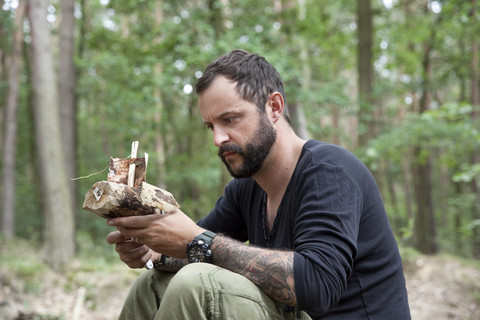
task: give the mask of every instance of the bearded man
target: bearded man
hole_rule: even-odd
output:
[[[119,230],[107,235],[107,241],[115,246],[121,260],[132,268],[141,268],[151,258],[156,268],[141,274],[131,289],[121,313],[120,319],[397,319],[411,319],[401,260],[379,191],[371,174],[358,158],[343,148],[315,140],[304,141],[296,135],[290,124],[283,85],[279,74],[263,57],[240,50],[234,50],[211,63],[196,84],[199,108],[205,126],[213,132],[213,142],[218,149],[218,154],[234,178],[226,187],[224,194],[205,218],[196,223],[179,209],[164,215],[137,216],[111,219],[107,223]]]

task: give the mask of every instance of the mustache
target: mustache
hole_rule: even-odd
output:
[[[220,146],[218,150],[218,156],[222,158],[223,158],[223,154],[226,152],[234,152],[239,154],[242,155],[244,154],[243,151],[240,146],[239,146],[235,144],[227,144]]]

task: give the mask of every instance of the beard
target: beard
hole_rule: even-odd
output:
[[[276,140],[276,133],[271,123],[267,119],[266,115],[260,115],[259,124],[257,129],[252,136],[247,142],[244,148],[243,148],[236,144],[226,144],[219,147],[218,154],[224,163],[232,177],[239,179],[240,178],[247,178],[252,176],[259,171],[263,164],[265,159],[269,153],[272,146]],[[226,152],[234,152],[243,158],[243,162],[237,169],[233,168],[223,155]]]

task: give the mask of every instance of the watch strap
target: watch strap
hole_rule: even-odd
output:
[[[211,244],[211,242],[216,235],[217,234],[208,230],[207,230],[195,238],[197,239],[201,238],[203,240],[207,243]]]

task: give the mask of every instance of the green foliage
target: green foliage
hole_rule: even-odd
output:
[[[129,1],[84,1],[78,18],[76,61],[79,73],[76,91],[78,98],[77,122],[78,126],[77,165],[79,177],[101,171],[108,165],[110,157],[128,157],[132,140],[140,140],[140,155],[145,151],[151,156],[146,181],[156,185],[165,184],[180,202],[184,211],[196,220],[210,211],[226,182],[209,132],[204,130],[193,90],[195,82],[209,62],[232,49],[240,48],[261,54],[278,69],[284,82],[288,104],[303,104],[310,136],[346,146],[359,155],[376,176],[383,193],[391,222],[402,243],[409,243],[412,236],[416,209],[407,187],[412,188],[411,165],[433,159],[432,176],[436,215],[439,225],[438,240],[444,249],[467,254],[479,227],[478,219],[472,211],[476,200],[470,189],[471,183],[480,176],[480,164],[472,162],[472,155],[480,149],[480,127],[471,119],[475,107],[467,103],[470,93],[472,39],[480,34],[479,9],[472,17],[471,2],[459,0],[439,1],[441,12],[435,12],[423,1],[393,2],[393,8],[387,8],[382,1],[373,1],[374,103],[368,116],[375,121],[375,138],[362,149],[353,149],[362,130],[374,130],[357,125],[357,15],[351,1],[306,0],[304,13],[296,1],[277,1],[275,7],[270,0],[232,0],[225,4],[221,1],[163,0],[160,9],[157,1],[149,0]],[[40,242],[43,222],[34,144],[28,53],[24,55],[18,122],[16,191],[17,235]],[[76,216],[79,254],[105,257],[106,264],[110,261],[111,247],[103,240],[110,230],[104,220],[78,207]],[[14,8],[0,11],[0,53],[8,54],[11,47],[11,31]],[[78,180],[78,204],[82,203],[85,192],[98,180],[106,180],[105,171],[91,177]],[[425,90],[429,90],[431,102],[423,114],[419,114],[419,102]],[[0,81],[0,100],[5,101],[7,85],[6,76],[2,69]],[[424,64],[427,47],[431,63],[428,80]],[[58,35],[57,25],[52,25],[53,34]]]
[[[369,143],[368,147],[360,152],[360,156],[371,169],[377,170],[382,162],[387,161],[389,171],[393,174],[398,175],[406,160],[410,158],[413,162],[424,164],[427,158],[434,157],[434,168],[438,171],[448,169],[450,188],[446,187],[443,194],[438,191],[434,195],[436,202],[439,206],[437,213],[437,219],[445,221],[444,226],[440,228],[438,241],[444,250],[457,252],[468,256],[472,249],[471,243],[468,239],[472,238],[474,229],[479,228],[477,219],[472,219],[469,215],[477,200],[476,194],[458,193],[459,186],[455,187],[458,183],[464,185],[470,183],[480,176],[479,164],[471,164],[471,154],[480,148],[480,134],[477,123],[472,123],[471,117],[472,109],[470,105],[459,103],[443,104],[440,108],[428,111],[422,114],[411,114],[404,123],[381,135]],[[409,239],[413,231],[410,219],[407,227],[402,227],[399,231],[402,239]],[[413,148],[421,151],[413,158]],[[449,200],[444,202],[445,197]]]
[[[378,167],[375,161],[382,159],[388,159],[389,163],[400,165],[412,148],[417,147],[422,151],[416,161],[422,164],[428,156],[438,155],[436,161],[438,165],[445,165],[451,168],[461,168],[468,167],[472,174],[471,179],[475,174],[475,169],[478,165],[471,166],[469,162],[469,155],[480,146],[480,133],[471,119],[472,108],[468,105],[451,103],[443,105],[439,108],[420,114],[411,114],[404,123],[381,135],[376,139],[371,141],[368,148],[364,150],[362,158],[370,167]],[[461,170],[452,176],[453,181],[460,181]]]

